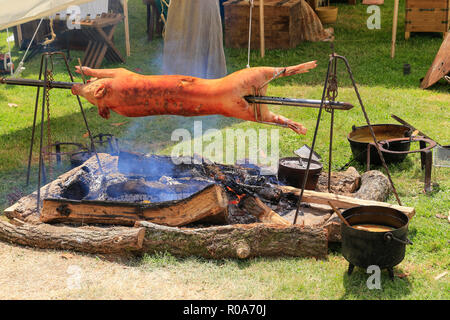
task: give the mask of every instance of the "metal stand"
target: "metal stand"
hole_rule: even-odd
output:
[[[315,145],[323,108],[324,108],[326,103],[325,100],[326,95],[328,95],[328,102],[337,96],[337,82],[336,78],[337,66],[337,60],[339,59],[343,61],[345,65],[363,113],[378,153],[397,201],[399,205],[402,205],[401,201],[398,195],[382,153],[379,146],[375,135],[360,95],[350,67],[347,59],[343,56],[335,54],[333,44],[331,44],[333,53],[330,55],[328,65],[326,77],[320,106],[312,143],[305,174],[303,179],[302,188],[300,193],[294,220],[293,224],[296,224],[298,216],[301,206],[304,192],[309,173],[312,156]],[[328,187],[330,191],[331,168],[332,156],[332,141],[334,118],[333,109],[331,109],[330,147],[329,156]]]
[[[41,117],[40,135],[39,146],[39,167],[38,174],[37,197],[37,209],[39,212],[40,206],[40,194],[41,182],[46,182],[45,169],[43,158],[43,154],[44,148],[43,144],[44,124],[44,118],[47,102],[47,110],[48,112],[49,91],[52,87],[50,83],[53,81],[49,80],[49,75],[51,76],[53,69],[53,57],[58,56],[62,57],[65,63],[65,66],[72,82],[74,81],[66,56],[61,52],[52,52],[50,53],[44,53],[41,58],[39,78],[40,82],[42,79],[42,75],[44,75],[43,86],[42,84],[43,92],[42,98]],[[40,86],[38,86],[36,96],[31,140],[28,159],[26,184],[28,185],[30,176],[31,167],[31,163],[36,126],[36,122],[38,111],[38,107],[40,95]],[[86,117],[80,98],[76,96],[92,146],[94,152],[96,156],[100,171],[103,175],[103,172],[100,160],[96,151],[93,139]],[[50,62],[51,68],[48,67]]]
[[[425,193],[428,193],[432,191],[431,181],[432,167],[432,150],[437,144],[436,142],[430,139],[420,136],[414,137],[398,138],[387,140],[381,141],[376,144],[370,143],[368,147],[367,156],[367,170],[370,170],[370,145],[378,146],[381,151],[385,153],[398,154],[421,153],[421,166],[422,170],[425,170],[424,189]],[[420,146],[420,150],[397,151],[389,150],[384,147],[392,142],[409,142],[419,142]]]

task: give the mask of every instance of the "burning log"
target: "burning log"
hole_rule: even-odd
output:
[[[240,201],[239,205],[249,213],[257,218],[259,222],[277,224],[286,226],[291,225],[291,223],[279,215],[262,202],[259,198],[254,197],[250,196],[246,196]]]
[[[135,226],[140,227],[145,227],[146,231],[143,243],[143,252],[150,253],[165,251],[177,256],[198,256],[217,259],[230,258],[247,258],[261,256],[286,256],[326,258],[328,249],[328,237],[326,229],[303,227],[297,225],[283,226],[276,224],[263,224],[259,223],[242,225],[230,225],[196,229],[176,228],[157,225],[146,221],[138,221]]]
[[[131,226],[137,221],[142,220],[151,221],[155,223],[170,226],[181,226],[207,218],[212,219],[217,223],[225,223],[228,199],[223,189],[217,185],[211,185],[183,200],[168,201],[160,203],[136,203],[114,202],[87,200],[45,199],[43,203],[43,208],[40,217],[41,221],[47,223],[84,223],[107,224]]]
[[[77,228],[65,226],[56,226],[45,224],[36,225],[23,222],[14,224],[0,219],[0,240],[38,248],[49,249],[72,250],[90,253],[119,254],[141,250],[145,232],[144,228],[138,228],[116,227],[112,228],[84,227]]]

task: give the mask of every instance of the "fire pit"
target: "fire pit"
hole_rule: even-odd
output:
[[[290,256],[323,258],[327,256],[328,241],[337,241],[340,230],[329,209],[322,205],[330,201],[342,209],[368,203],[395,207],[412,217],[414,209],[309,190],[304,191],[303,214],[296,225],[291,225],[301,190],[281,184],[276,177],[259,175],[260,168],[253,166],[216,164],[204,159],[185,158],[175,166],[170,157],[123,152],[118,156],[99,154],[104,174],[101,176],[95,155],[82,165],[65,173],[41,189],[41,204],[39,212],[36,205],[36,192],[22,198],[4,212],[9,221],[0,220],[0,239],[41,248],[67,249],[93,253],[140,254],[146,252],[167,251],[175,255],[186,256],[196,255],[208,258],[243,258],[261,256]],[[156,171],[149,169],[157,165],[161,168]],[[135,171],[146,165],[148,170]],[[138,160],[142,166],[133,166]]]

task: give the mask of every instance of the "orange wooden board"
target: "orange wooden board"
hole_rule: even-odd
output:
[[[432,65],[428,71],[420,86],[423,90],[427,88],[434,84],[441,79],[450,72],[450,33],[447,33],[445,38],[434,60]]]

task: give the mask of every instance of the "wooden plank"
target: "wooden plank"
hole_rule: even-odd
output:
[[[88,66],[89,65],[88,62],[90,59],[90,55],[92,48],[93,44],[94,45],[93,41],[89,41],[88,44],[88,45],[84,53],[84,57],[83,58],[82,63],[84,66]]]
[[[441,32],[445,34],[448,30],[450,25],[449,21],[450,19],[450,0],[410,0],[406,1],[405,28],[406,33],[404,38],[408,39],[410,32]]]
[[[281,0],[265,0],[262,8],[259,1],[254,1],[254,8],[252,16],[252,25],[261,27],[252,29],[251,43],[251,47],[256,48],[261,48],[262,39],[264,36],[264,49],[285,48],[291,48],[297,46],[301,41],[299,34],[301,31],[299,27],[291,25],[291,22],[298,21],[301,11],[301,1],[297,0],[291,0],[287,1]],[[245,1],[236,2],[232,0],[224,3],[225,13],[225,44],[227,47],[242,48],[247,47],[248,43],[249,8],[249,3]],[[261,22],[260,16],[265,16]],[[238,24],[242,28],[235,28]],[[259,36],[264,33],[263,37]]]
[[[442,25],[416,25],[408,26],[406,30],[408,32],[437,32],[435,33],[442,32],[446,32],[447,27],[445,25],[441,24]]]
[[[109,38],[107,34],[100,28],[96,28],[97,32],[101,35],[103,39],[102,40],[106,42],[109,47],[109,50],[113,51],[115,56],[116,55],[119,58],[120,62],[125,62],[121,54],[117,49],[114,44]]]
[[[421,83],[420,87],[423,89],[427,88],[434,84],[441,79],[450,72],[450,33],[447,34],[433,62],[425,77]]]
[[[449,6],[449,0],[407,0],[406,3],[405,7],[408,8],[448,8]]]
[[[187,198],[182,200],[151,204],[135,204],[115,202],[93,201],[79,201],[56,199],[44,199],[42,211],[40,217],[41,221],[47,223],[69,222],[70,223],[89,223],[108,224],[132,226],[136,221],[143,220],[147,220],[159,224],[171,226],[181,226],[209,217],[213,217],[220,220],[224,223],[228,205],[228,199],[223,189],[216,185],[211,185]]]
[[[339,208],[351,208],[357,206],[366,206],[373,205],[387,207],[396,209],[406,214],[411,219],[415,214],[415,209],[411,207],[407,207],[403,206],[395,205],[383,202],[366,200],[350,197],[328,193],[319,192],[310,190],[304,190],[303,201],[307,203],[323,204],[328,205],[328,200],[335,206]],[[284,193],[289,193],[298,196],[300,192],[300,189],[288,186],[276,186]]]
[[[445,11],[428,11],[420,12],[422,11],[412,10],[414,11],[407,12],[405,20],[407,21],[411,21],[415,23],[425,24],[432,23],[442,24],[442,21],[446,21],[447,19],[447,12]]]

